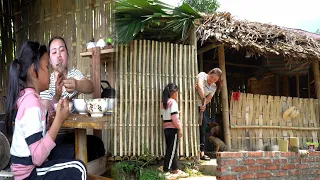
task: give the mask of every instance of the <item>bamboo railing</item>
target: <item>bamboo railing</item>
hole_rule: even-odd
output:
[[[179,87],[179,101],[180,119],[183,125],[183,137],[180,141],[179,151],[178,153],[180,157],[191,157],[196,155],[198,150],[198,126],[196,117],[195,84],[197,69],[196,55],[194,46],[144,40],[134,41],[128,46],[120,46],[116,47],[115,63],[114,62],[115,87],[117,91],[117,102],[114,114],[113,122],[111,122],[112,129],[103,133],[104,139],[112,139],[104,143],[107,147],[117,159],[136,159],[146,154],[150,154],[157,157],[163,157],[165,153],[165,143],[160,110],[162,91],[165,86],[171,82],[176,83]]]
[[[240,98],[236,101],[232,95],[230,105],[230,126],[232,149],[253,150],[263,150],[263,147],[267,145],[278,145],[278,141],[281,139],[287,139],[290,137],[299,137],[300,148],[307,148],[306,142],[317,142],[320,138],[320,133],[317,132],[320,130],[320,121],[319,112],[320,108],[318,99],[309,99],[286,97],[251,94],[240,93]],[[300,113],[297,117],[287,121],[283,119],[283,112],[292,106],[296,106]]]

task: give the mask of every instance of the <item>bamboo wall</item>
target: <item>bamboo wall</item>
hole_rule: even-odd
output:
[[[13,18],[13,5],[12,1],[1,0],[0,7],[1,12],[0,21],[1,36],[0,41],[0,95],[0,114],[5,112],[5,101],[4,96],[7,96],[8,84],[7,80],[8,81],[9,76],[8,72],[10,63],[11,62],[13,61],[14,43],[15,45],[14,38],[13,29],[12,25],[13,21],[12,16]]]
[[[278,145],[279,139],[286,139],[289,137],[299,137],[300,148],[307,148],[306,142],[317,142],[320,138],[320,133],[318,133],[320,129],[320,121],[319,112],[320,108],[318,99],[309,99],[286,97],[261,95],[255,94],[250,94],[241,93],[239,98],[237,101],[232,94],[230,105],[230,126],[232,149],[251,150],[263,150],[263,147],[267,145]],[[296,106],[300,112],[300,115],[288,121],[283,120],[283,112],[292,106]]]
[[[50,39],[55,36],[61,36],[65,38],[69,52],[69,57],[68,64],[69,68],[78,68],[89,80],[91,76],[92,62],[90,58],[80,58],[80,52],[86,51],[86,43],[93,39],[97,41],[101,38],[106,39],[109,37],[113,37],[113,20],[114,20],[112,11],[113,1],[111,0],[34,0],[22,1],[16,0],[14,8],[14,22],[17,50],[17,52],[24,41],[28,39],[34,41],[38,41],[43,44],[48,45]]]
[[[183,137],[180,142],[178,155],[186,157],[196,156],[198,148],[198,125],[196,116],[195,85],[197,70],[196,51],[194,46],[176,44],[144,40],[134,41],[128,46],[117,46],[114,67],[115,80],[115,85],[117,97],[117,103],[113,120],[111,124],[113,131],[104,131],[104,139],[110,138],[109,144],[106,144],[106,150],[110,149],[113,155],[121,159],[133,159],[144,154],[149,154],[159,157],[165,156],[165,144],[160,111],[162,91],[167,84],[171,82],[176,83],[179,88],[179,101],[180,119],[183,125]]]

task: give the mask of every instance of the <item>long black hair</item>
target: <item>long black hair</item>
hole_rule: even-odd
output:
[[[5,119],[7,127],[7,131],[10,136],[12,133],[12,123],[14,120],[17,112],[17,108],[16,104],[19,97],[19,93],[25,89],[27,85],[28,77],[28,71],[31,66],[34,65],[34,70],[38,78],[38,73],[40,66],[40,60],[43,55],[47,52],[47,48],[43,44],[42,46],[37,42],[25,41],[22,46],[18,58],[14,59],[14,61],[10,64],[9,77],[8,88],[8,92],[6,106],[6,117]]]
[[[164,109],[167,109],[167,102],[171,95],[173,93],[179,90],[178,86],[177,85],[173,83],[169,83],[164,89],[162,95],[162,102]]]

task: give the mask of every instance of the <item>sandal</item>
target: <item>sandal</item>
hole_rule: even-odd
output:
[[[210,159],[211,158],[206,155],[203,155],[200,159],[202,160],[209,161]]]

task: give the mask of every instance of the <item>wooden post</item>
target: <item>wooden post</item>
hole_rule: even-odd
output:
[[[199,54],[199,68],[200,72],[203,72],[203,53]]]
[[[280,89],[279,85],[280,87],[279,80],[279,75],[275,75],[276,83],[275,81],[276,85],[276,96],[279,96],[280,94]]]
[[[219,67],[222,71],[223,72],[222,74],[223,82],[221,91],[222,95],[222,116],[223,120],[224,138],[225,142],[227,146],[228,152],[231,148],[231,142],[229,122],[229,114],[228,95],[227,83],[226,74],[225,61],[224,46],[222,45],[218,47],[219,63]]]
[[[308,71],[308,82],[307,80],[308,84],[308,98],[312,97],[311,96],[310,85],[310,71]]]
[[[299,99],[300,95],[300,86],[299,75],[296,75],[296,86],[297,96]]]
[[[289,87],[289,77],[287,76],[283,76],[283,96],[290,96]]]
[[[313,60],[313,67],[312,65],[313,69],[314,79],[314,83],[315,91],[317,99],[320,99],[320,82],[319,71],[319,67],[318,60]]]

